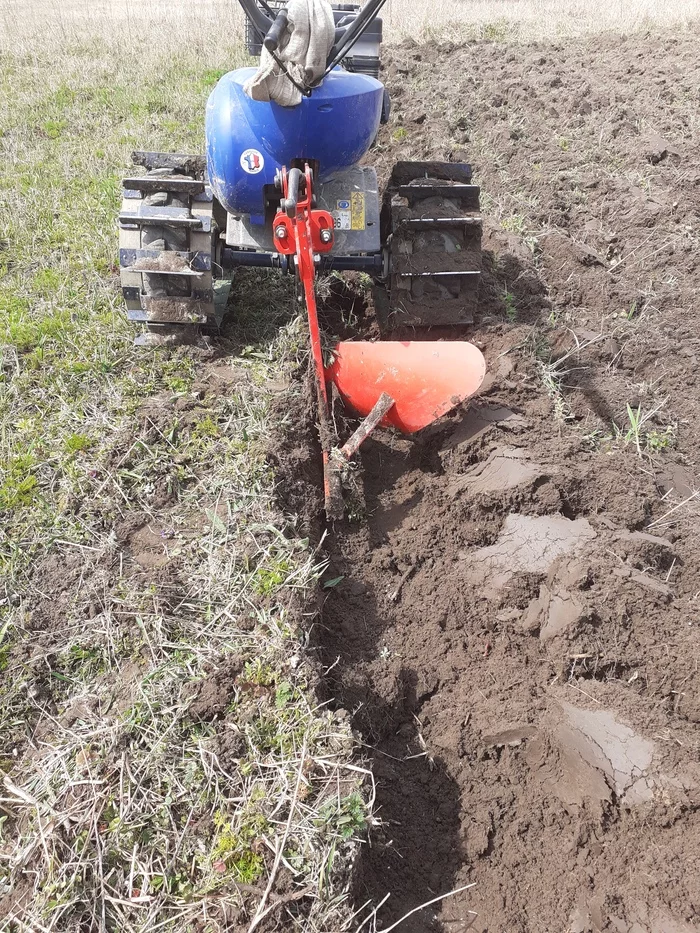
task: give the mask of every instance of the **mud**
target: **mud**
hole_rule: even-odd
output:
[[[137,260],[131,268],[136,271],[156,272],[159,274],[174,274],[183,273],[194,278],[200,277],[204,274],[198,271],[194,271],[185,258],[179,255],[169,255],[165,252],[157,258],[146,258]]]
[[[464,332],[486,355],[490,374],[478,398],[412,439],[381,430],[364,445],[350,520],[329,529],[329,576],[343,581],[325,590],[322,625],[316,627],[315,649],[328,670],[327,699],[347,709],[372,758],[382,826],[371,835],[358,868],[356,904],[391,896],[379,913],[380,930],[424,902],[470,882],[474,887],[414,915],[400,926],[408,933],[433,931],[683,933],[700,927],[700,715],[697,626],[700,573],[697,499],[700,402],[695,372],[700,346],[694,310],[700,199],[700,146],[697,133],[698,32],[657,37],[605,37],[547,47],[492,44],[409,46],[395,50],[386,68],[396,114],[377,157],[385,180],[395,159],[470,159],[485,202],[484,273],[475,324]],[[313,450],[295,447],[286,502],[317,521]],[[338,303],[328,300],[324,322],[346,338],[377,332],[370,305],[337,327]],[[625,434],[629,408],[652,411],[647,427],[668,442],[639,449]],[[544,377],[553,363],[560,377],[556,392]]]
[[[635,571],[655,584],[667,577],[660,569],[679,546],[635,531],[639,512],[626,508],[630,494],[652,511],[659,495],[642,471],[622,453],[629,475],[601,468],[596,455],[563,456],[556,426],[544,420],[517,436],[525,455],[535,450],[558,469],[545,474],[529,460],[503,456],[502,422],[494,422],[472,445],[472,454],[491,469],[450,465],[450,444],[429,469],[429,451],[392,435],[379,437],[365,447],[363,461],[367,517],[358,524],[335,529],[330,573],[345,579],[326,596],[321,654],[331,670],[332,692],[353,713],[355,724],[373,750],[383,825],[364,854],[357,897],[393,895],[383,912],[386,922],[441,893],[473,881],[477,884],[433,915],[427,911],[406,923],[414,931],[452,928],[447,921],[470,917],[474,930],[566,930],[598,911],[632,930],[642,909],[663,909],[681,923],[694,916],[699,894],[697,872],[681,871],[670,886],[668,859],[693,866],[698,847],[697,805],[700,800],[697,730],[672,699],[694,668],[694,635],[675,585],[670,595],[610,572],[632,566],[639,551],[656,555],[655,570]],[[502,475],[503,461],[531,467],[495,489],[488,475]],[[637,875],[639,864],[662,884]],[[591,919],[580,929],[596,929]]]

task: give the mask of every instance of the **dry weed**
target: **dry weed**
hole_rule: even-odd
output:
[[[34,50],[39,46],[52,47],[89,39],[98,34],[114,48],[127,48],[142,41],[145,35],[154,49],[178,49],[185,45],[208,53],[236,41],[242,30],[242,14],[236,1],[200,0],[194,5],[184,0],[117,0],[86,3],[79,0],[0,0],[0,47]],[[419,39],[437,37],[458,38],[467,36],[496,40],[549,40],[564,36],[589,34],[607,30],[630,32],[664,26],[682,27],[700,16],[697,0],[673,0],[662,5],[655,0],[615,0],[609,3],[593,0],[444,0],[436,4],[428,0],[388,0],[382,15],[385,22],[385,42],[410,36]]]

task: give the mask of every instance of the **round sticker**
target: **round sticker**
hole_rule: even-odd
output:
[[[253,175],[260,173],[264,167],[264,159],[261,153],[257,150],[252,148],[244,151],[241,156],[240,161],[241,166],[246,173]]]

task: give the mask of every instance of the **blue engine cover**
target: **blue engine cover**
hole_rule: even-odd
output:
[[[229,213],[251,215],[252,222],[262,222],[264,211],[263,185],[273,185],[277,168],[290,165],[293,159],[319,160],[321,180],[337,170],[355,165],[368,151],[379,129],[383,98],[383,85],[372,77],[350,73],[340,68],[334,69],[310,98],[304,98],[298,107],[286,108],[273,103],[252,101],[243,91],[244,82],[255,74],[255,68],[246,68],[229,73],[220,80],[209,98],[206,117],[207,154],[209,178],[215,196]]]

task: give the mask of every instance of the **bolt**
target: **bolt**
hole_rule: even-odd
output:
[[[320,230],[320,238],[322,243],[327,244],[333,241],[333,234],[332,230],[328,228],[325,228]]]
[[[287,228],[283,225],[279,224],[275,229],[275,235],[278,239],[282,240],[286,239],[287,235]]]

